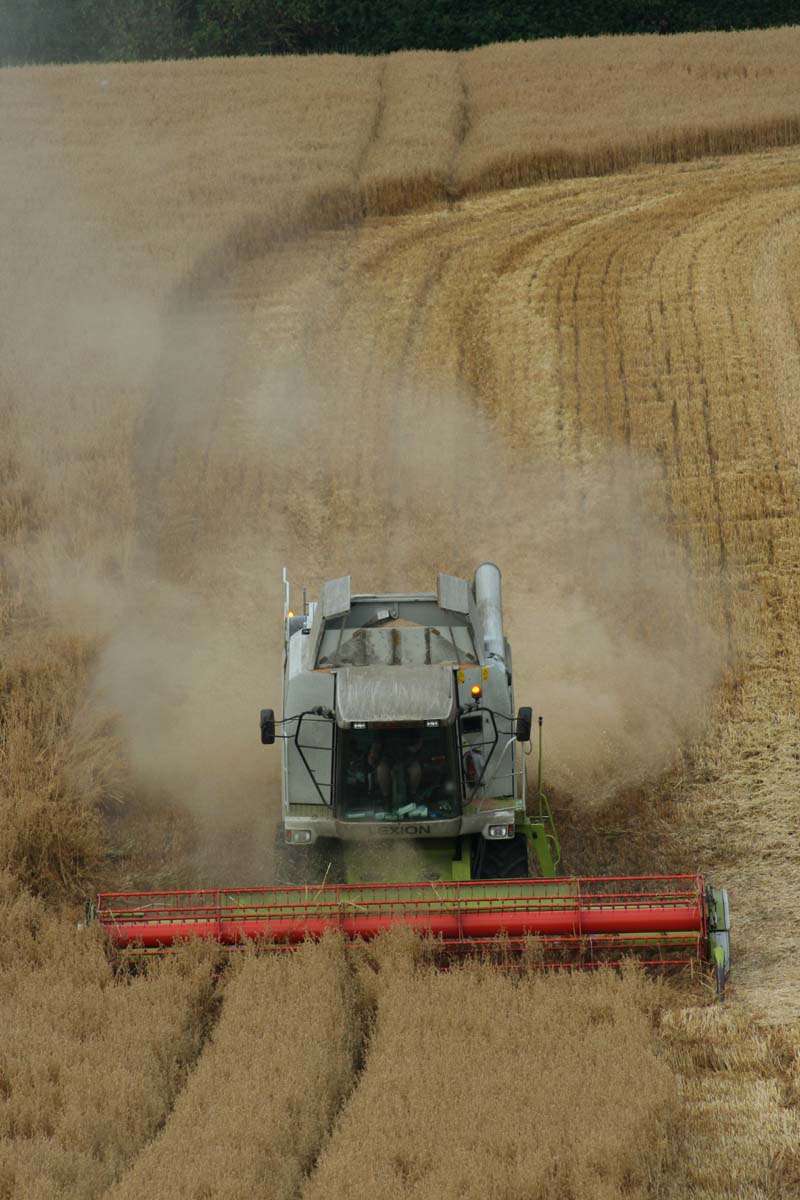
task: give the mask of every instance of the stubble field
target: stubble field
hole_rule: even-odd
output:
[[[567,42],[373,60],[264,60],[0,71],[3,354],[0,363],[2,910],[0,933],[0,1196],[423,1197],[793,1196],[799,1186],[797,854],[800,289],[796,29],[757,34]],[[354,958],[333,942],[284,959],[245,957],[220,974],[212,952],[192,952],[141,978],[116,977],[93,933],[75,929],[79,898],[102,886],[265,882],[277,792],[276,763],[256,744],[254,712],[278,696],[280,566],[300,585],[350,571],[361,589],[431,586],[437,569],[468,573],[485,557],[501,564],[519,696],[545,715],[546,765],[570,873],[699,869],[731,889],[736,968],[725,1009],[713,1007],[701,983],[606,977],[515,980],[473,969],[437,977],[404,938]]]

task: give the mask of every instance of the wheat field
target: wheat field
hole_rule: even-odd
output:
[[[595,39],[364,59],[245,60],[0,70],[0,562],[0,992],[0,1197],[394,1197],[793,1197],[800,1186],[797,857],[800,292],[798,29],[754,33]],[[279,695],[281,565],[299,587],[350,571],[356,589],[431,588],[436,570],[469,574],[484,557],[500,563],[519,700],[545,715],[545,772],[570,873],[702,871],[731,890],[735,960],[726,1006],[715,1006],[703,979],[649,981],[639,974],[517,979],[472,968],[439,977],[403,937],[355,954],[332,941],[291,956],[220,963],[196,949],[140,974],[121,972],[79,922],[81,898],[102,887],[266,883],[278,792],[277,760],[258,745],[254,713]]]

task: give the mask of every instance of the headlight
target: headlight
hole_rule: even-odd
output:
[[[515,834],[515,828],[513,823],[502,823],[500,824],[490,825],[487,832],[488,838],[493,840],[500,839],[506,839],[513,838]]]
[[[286,831],[286,839],[289,844],[307,844],[311,842],[312,838],[312,834],[310,830],[295,829]]]

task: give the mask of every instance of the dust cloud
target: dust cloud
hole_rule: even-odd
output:
[[[230,455],[243,478],[251,462],[260,464],[267,499],[261,533],[235,498],[227,500],[240,530],[248,528],[250,543],[269,559],[280,543],[296,584],[310,583],[314,592],[323,578],[350,573],[356,590],[434,590],[437,570],[471,575],[478,562],[491,558],[503,568],[507,626],[513,649],[517,703],[529,703],[546,719],[548,782],[588,804],[599,804],[668,770],[703,732],[724,663],[721,640],[707,619],[709,582],[696,579],[687,557],[656,515],[651,501],[659,486],[653,466],[614,448],[580,466],[558,467],[507,450],[477,406],[459,395],[399,387],[370,393],[368,406],[336,397],[331,386],[296,368],[290,376],[274,374],[235,402],[226,444],[215,451],[223,479],[230,470]],[[271,603],[273,631],[277,624],[278,598]],[[226,528],[217,511],[209,525]]]
[[[434,590],[437,570],[470,576],[480,561],[495,560],[502,568],[507,632],[512,646],[517,704],[530,703],[545,719],[547,781],[588,805],[598,805],[669,770],[705,729],[713,696],[725,664],[721,637],[708,618],[713,579],[697,579],[687,556],[656,514],[653,500],[661,486],[654,465],[612,447],[581,465],[559,466],[507,449],[477,405],[460,395],[399,388],[382,396],[371,395],[366,433],[364,410],[334,414],[321,397],[317,405],[319,464],[324,445],[340,445],[341,456],[317,485],[335,499],[322,521],[326,534],[302,566],[315,579],[323,561],[329,574],[351,573],[362,590]]]
[[[186,437],[185,471],[165,509],[153,475],[176,467],[173,457],[148,463],[145,436],[152,410],[168,402],[166,363],[185,377],[179,400],[192,394],[195,416],[202,417],[205,394],[219,395],[226,366],[224,328],[215,342],[204,325],[201,358],[197,358],[198,315],[147,293],[120,265],[114,245],[89,205],[42,149],[41,160],[4,197],[11,214],[31,211],[40,253],[25,271],[4,274],[3,358],[0,367],[2,589],[0,662],[18,661],[36,641],[47,649],[34,657],[41,680],[29,669],[25,687],[52,690],[53,679],[73,681],[71,708],[55,712],[28,752],[35,756],[42,738],[71,742],[77,748],[70,768],[79,779],[106,779],[107,850],[119,860],[141,839],[141,862],[166,828],[158,813],[197,827],[181,839],[181,854],[201,864],[207,881],[238,857],[252,880],[262,878],[272,832],[264,814],[275,814],[279,793],[278,757],[258,744],[258,709],[265,703],[280,707],[279,661],[268,657],[280,635],[279,564],[273,567],[268,536],[247,547],[248,530],[241,529],[210,562],[190,499],[190,527],[180,528],[179,491],[194,497],[197,441]],[[154,535],[161,526],[188,542],[207,570],[181,575]],[[162,867],[134,880],[141,886],[194,881],[170,874],[165,834]],[[173,335],[188,323],[194,334],[189,344]],[[191,350],[176,360],[169,349],[175,341]],[[215,589],[209,577],[228,581]],[[27,764],[15,763],[21,779]]]
[[[725,665],[722,637],[708,621],[707,582],[696,579],[688,561],[644,500],[652,479],[648,465],[613,450],[600,461],[561,475],[543,468],[535,472],[543,497],[528,507],[528,535],[521,538],[518,576],[506,572],[509,622],[520,694],[545,718],[545,771],[550,784],[588,805],[598,806],[627,790],[651,782],[680,763],[683,754],[705,733],[714,694]]]
[[[703,601],[686,559],[646,505],[652,477],[647,466],[616,450],[580,468],[559,468],[516,456],[499,443],[479,408],[457,395],[396,392],[371,398],[370,411],[337,409],[321,383],[299,369],[267,377],[251,390],[216,390],[223,372],[216,373],[212,415],[193,392],[196,420],[188,421],[174,392],[168,429],[159,428],[159,456],[136,450],[146,467],[131,485],[139,500],[125,566],[105,576],[96,551],[86,561],[58,550],[58,539],[41,537],[23,550],[31,594],[63,626],[97,642],[93,683],[82,704],[98,717],[112,715],[131,776],[130,803],[155,796],[192,814],[202,847],[189,856],[204,882],[220,882],[207,858],[216,859],[226,879],[257,880],[280,803],[278,755],[258,743],[257,712],[263,704],[280,708],[281,564],[288,561],[295,585],[309,584],[314,595],[323,578],[351,572],[357,590],[434,590],[437,570],[467,575],[484,559],[496,560],[503,571],[507,631],[512,645],[517,704],[528,703],[545,718],[547,783],[588,806],[597,806],[673,767],[703,728],[722,663],[718,640],[700,615]]]
[[[197,825],[194,850],[209,866],[204,882],[229,881],[240,857],[255,883],[268,856],[269,828],[279,814],[279,754],[259,746],[257,714],[262,704],[280,708],[281,565],[314,595],[324,578],[349,573],[356,590],[434,590],[437,570],[468,575],[486,558],[501,565],[518,703],[530,703],[546,720],[548,781],[590,805],[667,770],[701,731],[721,662],[716,638],[698,615],[703,605],[688,563],[648,507],[650,468],[616,449],[578,466],[554,466],[506,446],[472,397],[400,381],[352,388],[353,368],[366,374],[369,353],[352,352],[349,375],[333,362],[325,373],[305,360],[294,343],[266,358],[251,343],[258,313],[229,301],[230,279],[205,296],[162,303],[121,283],[111,268],[112,248],[90,237],[73,210],[53,202],[43,216],[54,289],[33,272],[10,323],[14,352],[3,368],[11,382],[7,429],[14,459],[10,480],[26,497],[31,519],[19,522],[6,561],[21,611],[83,641],[94,662],[91,683],[72,720],[114,732],[129,780],[123,799],[135,840],[137,815],[162,805],[184,811]]]

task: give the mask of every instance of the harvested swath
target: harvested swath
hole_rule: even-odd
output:
[[[348,450],[347,403],[356,406],[354,458],[366,480],[370,459],[384,460],[385,442],[367,431],[386,428],[394,395],[380,408],[375,380],[389,376],[402,353],[419,396],[403,396],[411,448],[386,486],[415,485],[402,510],[413,533],[405,543],[393,523],[390,553],[379,564],[400,584],[399,561],[425,581],[451,538],[466,570],[486,524],[460,507],[442,477],[414,470],[429,450],[412,439],[430,397],[463,435],[464,407],[440,400],[465,362],[478,402],[518,452],[503,516],[510,534],[479,545],[515,565],[504,574],[517,679],[534,681],[546,715],[546,769],[567,794],[592,726],[577,731],[571,693],[586,691],[585,649],[600,632],[595,618],[584,642],[581,623],[560,620],[587,584],[579,557],[564,598],[553,552],[588,520],[593,535],[588,562],[610,529],[616,539],[643,508],[660,510],[708,583],[703,610],[685,602],[683,625],[708,616],[726,632],[719,562],[722,538],[727,552],[734,651],[740,655],[736,688],[724,694],[709,737],[682,760],[680,770],[647,789],[620,790],[595,821],[581,802],[572,805],[567,870],[599,871],[701,868],[732,885],[735,960],[729,1000],[764,1008],[775,1022],[797,1015],[797,930],[780,914],[793,911],[799,884],[793,832],[797,806],[797,547],[800,528],[790,411],[799,347],[790,326],[798,304],[793,186],[799,158],[794,150],[758,158],[645,171],[634,177],[545,186],[530,192],[477,200],[448,224],[438,216],[374,228],[362,236],[344,303],[318,335],[317,353],[330,365],[339,346],[359,347],[371,327],[381,369],[351,352],[340,373],[349,386],[330,390],[333,460],[341,462]],[[788,1152],[796,1105],[797,1026],[787,1028],[785,1049],[764,1056],[755,1081],[744,1065],[760,1034],[757,1017],[746,1010],[736,1022],[707,1025],[719,1054],[699,1051],[692,1085],[680,1092],[688,1158],[673,1168],[674,1196],[688,1195],[687,1174],[708,1196],[795,1195],[796,1165]],[[624,459],[611,456],[622,504],[619,521],[597,525],[593,501],[596,459],[627,436],[634,451],[655,459],[660,469],[626,519]],[[367,585],[382,530],[358,502],[364,483],[351,502],[340,485],[349,556]],[[560,469],[587,481],[587,504],[562,511],[549,474],[536,471],[542,450]],[[649,540],[640,551],[644,603],[630,616],[652,618],[660,577]],[[589,582],[602,590],[593,612],[615,612],[615,570]],[[597,677],[590,695],[607,700],[617,671],[612,654]],[[712,1136],[716,1121],[735,1131],[737,1172],[729,1174],[728,1142]],[[320,554],[338,552],[330,511]],[[480,463],[484,498],[488,445],[459,461]],[[413,281],[425,286],[425,308],[420,316]],[[558,585],[550,608],[540,609],[550,581]],[[688,1073],[679,1042],[674,1070]],[[390,504],[374,506],[387,525]]]
[[[518,687],[526,680],[545,716],[545,770],[558,792],[559,823],[565,832],[565,870],[588,874],[700,868],[732,888],[738,994],[781,1021],[798,1014],[797,927],[778,914],[792,910],[800,883],[794,845],[800,663],[797,557],[800,524],[792,400],[800,357],[792,325],[799,307],[794,184],[798,158],[794,149],[768,155],[539,188],[472,202],[451,216],[429,215],[363,234],[342,309],[317,336],[319,360],[333,363],[338,345],[358,346],[370,327],[380,366],[351,354],[340,370],[348,386],[331,389],[327,442],[339,462],[352,451],[352,500],[340,482],[342,540],[367,586],[371,557],[401,487],[408,538],[393,524],[388,576],[396,585],[413,570],[422,588],[439,562],[467,571],[480,554],[513,564],[503,578]],[[692,636],[706,620],[718,630],[736,685],[722,693],[708,739],[679,755],[676,774],[633,772],[648,746],[660,749],[689,712],[688,691],[703,675],[703,656],[692,651]],[[406,361],[409,381],[390,469],[370,474],[370,462],[386,460],[385,438],[368,442],[361,411],[381,414],[384,429],[396,408],[391,379]],[[488,440],[472,439],[469,406],[444,400],[465,376],[489,425],[513,454],[512,465],[499,471]],[[481,513],[459,504],[461,480],[436,471],[434,459],[445,443],[459,461],[481,463]],[[643,529],[642,512],[659,515],[701,585],[692,595]],[[431,405],[454,434],[420,442],[416,429],[437,427]],[[342,562],[336,538],[319,547],[330,570]],[[595,817],[586,810],[610,785],[612,802]],[[623,649],[638,629],[643,658]],[[374,523],[359,498],[373,496]],[[658,599],[673,596],[672,620]],[[660,670],[647,654],[661,644]],[[688,651],[690,670],[674,675]],[[657,466],[637,479],[641,462]]]
[[[168,1113],[201,1046],[215,1004],[210,955],[196,948],[135,978],[115,978],[97,936],[47,912],[42,902],[14,890],[13,882],[3,876],[3,899],[0,905],[0,1005],[4,1014],[0,1046],[0,1193],[21,1200],[84,1200],[101,1195],[153,1136]]]
[[[536,973],[516,981],[497,973],[467,967],[444,975],[424,970],[400,970],[388,978],[378,1002],[376,1023],[361,1081],[303,1193],[303,1200],[345,1195],[355,1200],[422,1200],[440,1194],[474,1200],[489,1196],[557,1199],[580,1196],[591,1200],[647,1196],[668,1161],[669,1141],[678,1108],[676,1083],[669,1069],[654,1051],[647,986],[634,974],[622,979],[607,975],[543,979]]]
[[[212,1196],[217,1200],[265,1194],[281,1200],[296,1195],[305,1174],[310,1170],[336,1112],[352,1085],[362,1030],[357,992],[340,942],[332,938],[319,945],[306,945],[296,953],[244,958],[226,988],[223,1012],[212,1039],[164,1129],[108,1199],[123,1200],[144,1196],[166,1200]]]
[[[752,1013],[735,1005],[724,1009],[717,1006],[670,1010],[662,1016],[659,1034],[669,1063],[680,1080],[682,1127],[680,1136],[681,1166],[668,1193],[678,1200],[688,1194],[708,1200],[732,1200],[743,1196],[757,1200],[795,1195],[800,1184],[800,1110],[798,1106],[798,1030],[766,1024],[755,1019]]]

